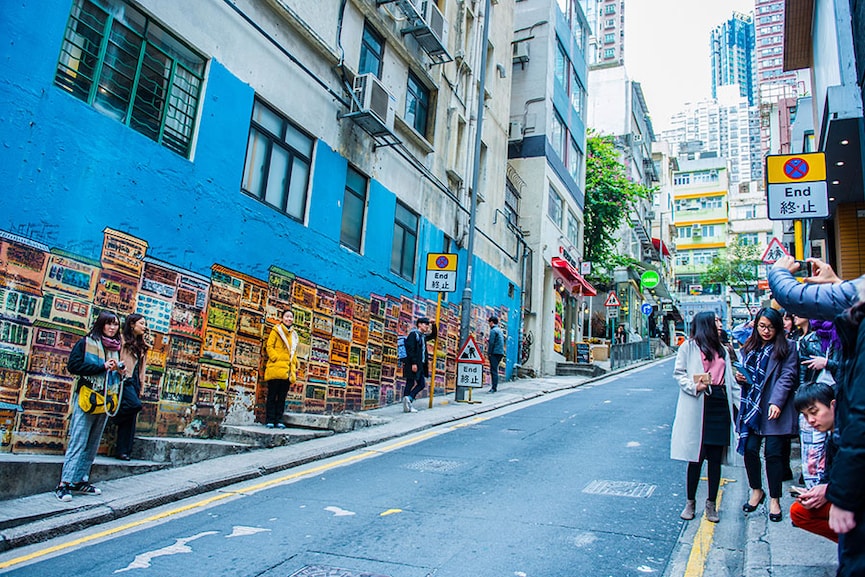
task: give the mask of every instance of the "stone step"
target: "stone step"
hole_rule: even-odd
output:
[[[160,463],[165,463],[173,467],[187,465],[214,458],[241,453],[257,448],[257,445],[233,439],[207,439],[176,437],[136,437],[133,448],[132,457]]]
[[[596,364],[559,363],[556,364],[556,376],[586,376],[593,377],[602,375],[607,372],[604,368]]]
[[[257,449],[284,446],[309,440],[333,435],[335,431],[327,430],[305,429],[301,428],[269,429],[260,424],[252,425],[223,425],[221,429],[224,441],[240,444]]]
[[[0,500],[10,499],[52,491],[60,481],[64,455],[41,455],[0,453]],[[171,463],[160,463],[144,460],[120,461],[111,457],[98,456],[92,465],[90,478],[93,483],[169,468]]]

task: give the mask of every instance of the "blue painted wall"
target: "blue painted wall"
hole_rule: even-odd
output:
[[[374,180],[370,184],[364,255],[359,255],[339,245],[340,213],[347,161],[322,140],[316,146],[307,227],[239,191],[255,90],[214,59],[209,62],[206,88],[192,160],[183,158],[62,91],[52,82],[72,0],[41,1],[21,0],[0,9],[0,61],[5,72],[0,79],[0,181],[5,185],[0,196],[0,228],[92,259],[99,259],[103,229],[109,227],[132,234],[149,242],[148,255],[208,276],[214,262],[264,280],[272,264],[315,282],[351,294],[437,295],[423,292],[425,253],[442,251],[444,234],[422,217],[419,232],[417,278],[411,283],[389,272],[396,195]],[[510,308],[512,342],[518,333],[519,290],[505,303],[509,281],[494,268],[475,258],[474,304]],[[465,279],[461,278],[451,300],[459,300]]]

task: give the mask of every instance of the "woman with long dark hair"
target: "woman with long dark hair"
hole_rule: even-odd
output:
[[[119,318],[113,313],[104,309],[99,315],[90,332],[73,347],[67,363],[68,372],[78,377],[71,400],[72,409],[68,431],[69,437],[60,482],[55,490],[55,496],[62,501],[71,501],[72,493],[98,495],[102,492],[89,482],[89,472],[97,453],[107,419],[106,412],[84,412],[78,400],[83,384],[101,392],[106,385],[112,385],[122,377],[120,358],[121,341]]]
[[[120,357],[125,366],[129,368],[128,376],[124,381],[118,414],[113,419],[117,427],[117,435],[114,454],[119,460],[130,461],[137,417],[142,408],[140,397],[146,369],[146,354],[150,347],[145,338],[147,331],[147,321],[141,314],[131,314],[125,320],[122,331],[123,341]]]
[[[791,400],[798,384],[798,355],[795,345],[786,339],[783,317],[777,310],[763,307],[754,318],[754,330],[741,349],[742,372],[737,372],[736,378],[743,388],[742,402],[739,414],[739,436],[738,452],[744,455],[745,466],[751,492],[749,500],[742,507],[746,513],[754,512],[766,497],[762,482],[760,451],[765,439],[764,459],[769,492],[769,520],[779,522],[782,518],[780,502],[784,472],[785,447],[789,437],[798,433],[798,416]]]
[[[734,442],[734,408],[740,402],[740,388],[733,375],[729,352],[720,340],[721,321],[713,312],[701,312],[694,317],[691,326],[691,338],[679,347],[674,373],[680,387],[671,441],[671,458],[688,462],[686,488],[687,498],[685,507],[680,516],[687,520],[694,519],[696,511],[696,495],[703,461],[707,461],[708,493],[705,509],[707,521],[719,522],[716,502],[721,476],[721,464],[730,464],[730,448]]]

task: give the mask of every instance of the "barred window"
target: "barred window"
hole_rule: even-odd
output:
[[[102,113],[121,122],[182,156],[190,157],[193,133],[203,82],[205,60],[175,37],[136,8],[122,0],[74,0],[61,49],[55,80],[57,86],[89,104]]]

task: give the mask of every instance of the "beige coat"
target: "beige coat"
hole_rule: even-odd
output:
[[[704,392],[698,393],[693,379],[693,375],[705,372],[702,361],[702,353],[695,342],[690,339],[679,347],[673,376],[680,387],[675,417],[672,429],[671,459],[698,462],[702,443]],[[726,357],[725,383],[727,390],[728,407],[731,421],[734,425],[730,432],[730,445],[725,452],[723,464],[731,464],[733,451],[735,450],[736,442],[734,408],[739,406],[741,395],[741,389],[734,377],[729,353]]]

